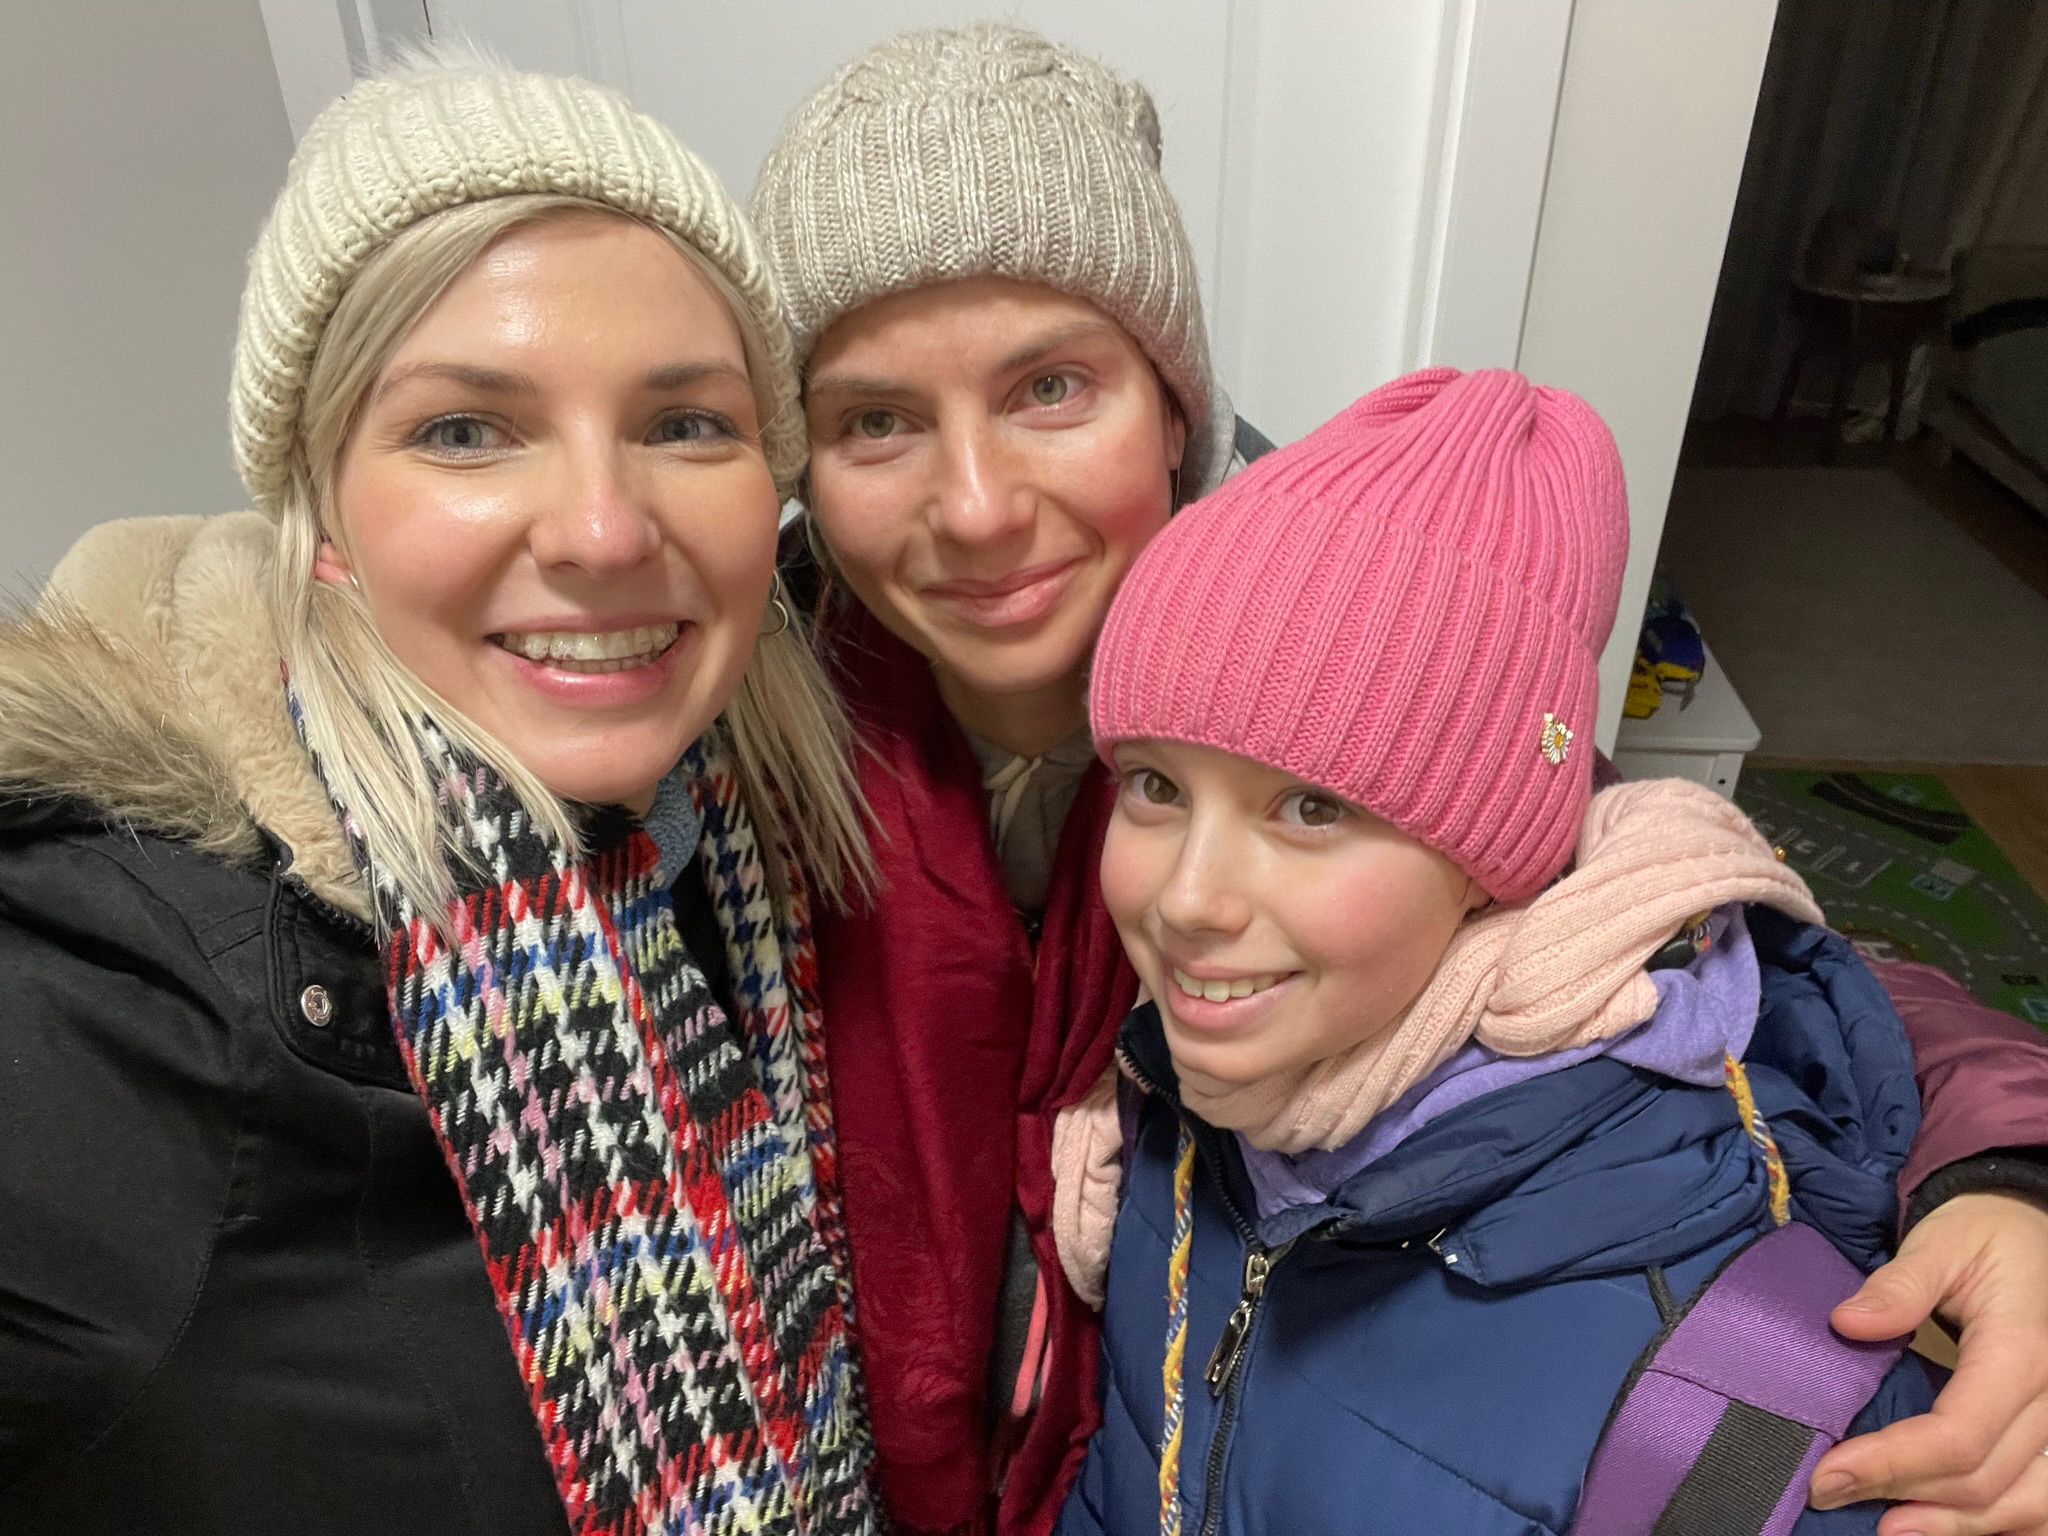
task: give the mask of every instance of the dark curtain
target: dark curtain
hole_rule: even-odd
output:
[[[1777,17],[1693,404],[1695,417],[1769,413],[1793,344],[1788,285],[1821,222],[1895,233],[1900,253],[1917,265],[1946,265],[1977,241],[2021,238],[2015,231],[2044,224],[2034,191],[2048,188],[2048,0],[1783,0]]]

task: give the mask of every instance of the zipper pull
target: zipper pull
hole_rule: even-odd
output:
[[[1255,1247],[1247,1253],[1241,1299],[1228,1318],[1206,1370],[1205,1380],[1213,1396],[1220,1397],[1237,1365],[1256,1314],[1258,1304],[1265,1290],[1271,1266],[1270,1256],[1265,1250]]]

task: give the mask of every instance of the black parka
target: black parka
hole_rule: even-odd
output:
[[[92,566],[59,573],[101,623],[39,618],[0,625],[0,1533],[240,1533],[560,1536],[569,1529],[467,1215],[389,1027],[375,939],[345,881],[331,819],[306,784],[250,786],[251,739],[294,761],[271,648],[222,645],[195,587],[227,601],[266,532],[233,519],[146,525],[158,534],[89,543]],[[731,1003],[714,915],[694,870],[676,892],[685,939]],[[238,786],[293,828],[258,823],[236,791]]]

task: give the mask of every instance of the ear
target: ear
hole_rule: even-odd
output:
[[[315,580],[334,586],[356,586],[356,579],[347,562],[346,558],[332,540],[322,538],[316,554],[313,570]]]
[[[1165,416],[1166,468],[1170,474],[1178,470],[1183,460],[1188,428],[1186,418],[1174,393],[1155,364],[1151,373]]]

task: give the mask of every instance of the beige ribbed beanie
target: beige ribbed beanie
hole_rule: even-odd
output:
[[[989,274],[1034,280],[1093,302],[1125,328],[1153,361],[1189,421],[1180,487],[1185,501],[1219,481],[1229,461],[1235,417],[1212,376],[1193,258],[1176,205],[1162,177],[1160,123],[1148,92],[1091,58],[1018,27],[979,25],[905,33],[856,57],[795,111],[765,162],[749,206],[781,286],[800,360],[838,318],[876,298],[946,280]]]
[[[232,437],[239,473],[259,509],[275,517],[281,507],[308,371],[343,289],[377,249],[406,227],[450,207],[510,195],[546,193],[580,197],[672,231],[701,253],[738,291],[761,330],[773,379],[755,382],[762,398],[776,405],[764,427],[765,454],[780,486],[793,484],[806,452],[793,359],[771,274],[752,230],[713,172],[657,122],[633,110],[618,94],[581,80],[516,71],[467,49],[442,49],[413,56],[382,77],[361,81],[317,117],[293,156],[285,186],[253,251],[241,308],[231,394]]]

